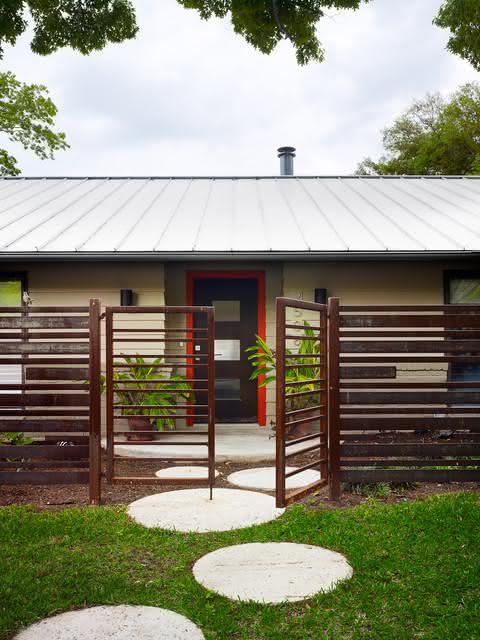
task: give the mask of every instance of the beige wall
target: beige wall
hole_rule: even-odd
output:
[[[439,263],[405,262],[394,263],[366,262],[285,263],[284,268],[284,295],[289,297],[313,300],[313,292],[316,287],[326,287],[330,296],[340,297],[342,304],[400,304],[404,303],[417,304],[443,304],[443,274],[445,266]]]
[[[338,296],[343,304],[399,304],[403,303],[424,304],[441,304],[443,300],[443,276],[446,269],[474,269],[476,263],[430,262],[312,262],[198,262],[161,264],[153,262],[133,263],[82,263],[73,261],[68,263],[9,264],[0,266],[0,270],[28,272],[29,291],[36,305],[84,305],[92,297],[100,298],[102,306],[119,304],[119,288],[132,288],[136,293],[136,305],[186,304],[186,270],[263,270],[266,276],[266,318],[267,340],[270,345],[275,346],[275,298],[280,295],[312,301],[315,287],[326,287],[330,296]],[[274,417],[274,387],[269,387],[267,393],[267,425]],[[409,375],[406,368],[399,371],[400,375]],[[429,368],[425,375],[435,373]]]
[[[49,305],[82,305],[88,303],[90,298],[99,298],[103,305],[120,305],[120,288],[132,288],[136,293],[136,305],[164,305],[164,264],[154,263],[93,263],[73,262],[59,263],[41,263],[26,265],[17,264],[5,266],[6,270],[27,272],[29,293],[34,300],[34,304]]]

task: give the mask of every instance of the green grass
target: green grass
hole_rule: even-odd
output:
[[[329,639],[399,639],[480,639],[480,503],[478,494],[463,493],[433,497],[421,502],[385,506],[371,499],[358,508],[329,511],[310,511],[301,506],[292,507],[278,521],[249,529],[219,534],[180,534],[145,529],[130,522],[122,508],[94,508],[70,509],[57,513],[37,513],[26,507],[8,507],[0,510],[0,639],[10,638],[20,627],[59,612],[92,605],[129,603],[163,607],[183,614],[201,627],[207,639],[282,640]],[[191,566],[203,554],[223,546],[250,541],[292,541],[319,545],[344,553],[354,569],[354,577],[329,594],[321,594],[309,601],[276,606],[234,602],[205,590],[192,579]]]

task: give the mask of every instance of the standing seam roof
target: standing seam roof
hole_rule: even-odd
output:
[[[288,254],[425,252],[446,253],[480,252],[480,177],[397,177],[341,176],[273,177],[110,177],[0,178],[0,254],[47,254],[156,253],[283,253]]]

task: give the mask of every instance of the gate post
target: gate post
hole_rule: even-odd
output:
[[[277,297],[276,304],[276,407],[276,503],[277,508],[282,508],[286,506],[285,473],[285,362],[285,334],[286,314],[285,303],[283,299]]]
[[[329,498],[336,501],[341,495],[340,470],[340,368],[339,364],[340,354],[340,335],[339,331],[340,319],[338,298],[329,298],[328,303],[328,422],[329,478]]]
[[[98,299],[91,299],[89,306],[89,423],[89,495],[90,503],[94,505],[100,504],[101,492],[101,395],[100,384],[101,366],[100,337],[100,303]]]

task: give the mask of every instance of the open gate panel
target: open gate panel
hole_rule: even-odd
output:
[[[327,386],[327,306],[319,304],[277,297],[276,379],[276,505],[282,507],[326,485],[328,469],[327,414],[328,393]],[[287,480],[300,473],[312,469],[320,471],[320,478],[307,486],[294,490],[287,490]],[[303,461],[298,467],[295,461],[303,457]],[[294,468],[287,470],[293,464]]]
[[[140,483],[213,486],[215,478],[214,389],[214,309],[210,307],[106,307],[106,381],[107,439],[107,479],[112,482],[130,481]],[[154,472],[166,464],[208,465],[208,478],[191,478],[159,479]],[[200,352],[195,347],[202,342],[208,347]],[[138,454],[132,456],[132,450],[138,450]],[[133,465],[134,473],[128,473]]]

